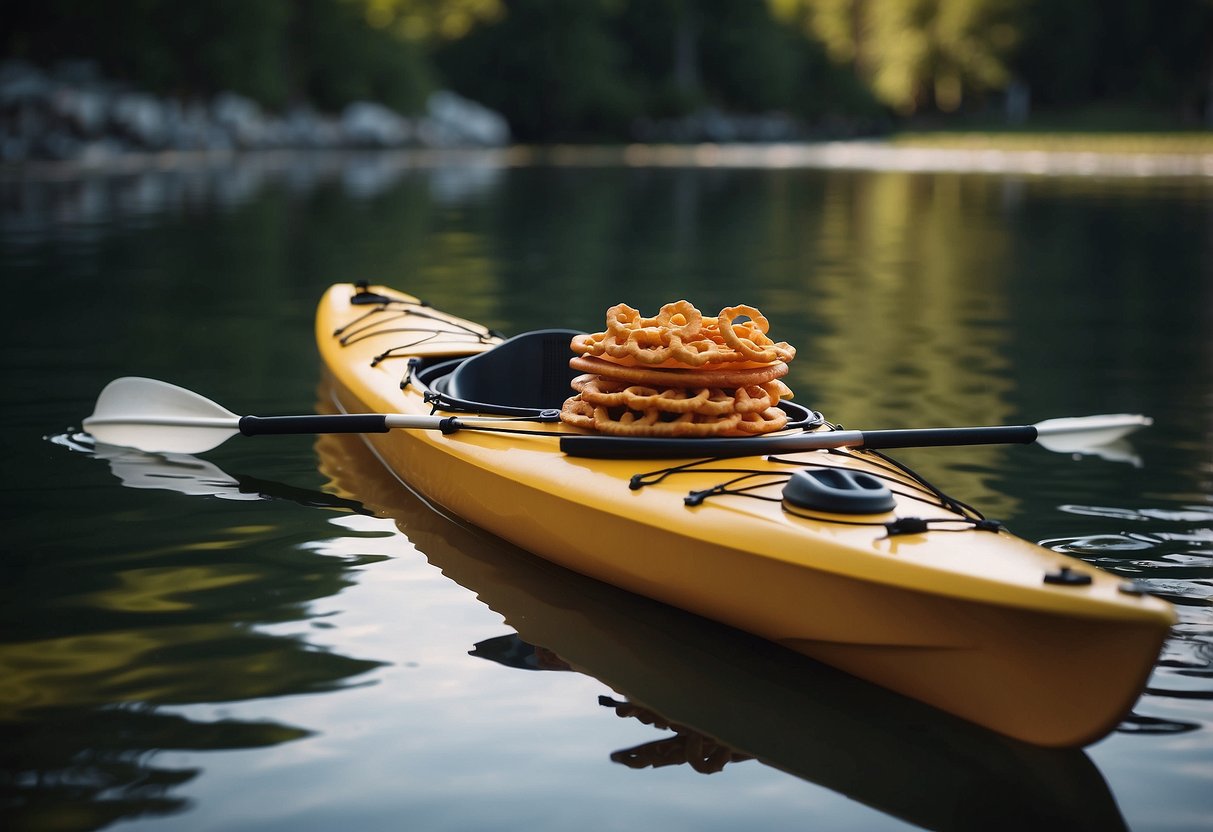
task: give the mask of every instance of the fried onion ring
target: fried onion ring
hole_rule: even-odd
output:
[[[733,391],[716,388],[667,388],[663,390],[639,385],[631,385],[597,376],[587,374],[574,378],[572,388],[579,392],[583,401],[602,407],[623,407],[639,411],[656,410],[668,413],[690,413],[718,416],[740,413],[744,414],[764,411],[779,401],[778,390],[773,393],[761,385],[753,385]]]
[[[607,360],[588,356],[577,356],[569,360],[570,367],[581,372],[604,376],[614,380],[663,389],[668,387],[685,388],[715,387],[722,388],[735,388],[766,383],[784,377],[789,369],[785,362],[777,362],[750,368],[712,370],[708,369],[661,369],[620,365]]]
[[[594,407],[577,396],[569,397],[564,403],[560,412],[561,421],[572,426],[590,430],[594,429]]]
[[[656,318],[657,323],[674,337],[684,340],[697,338],[702,327],[702,315],[696,307],[686,300],[680,300],[663,305]]]
[[[769,330],[769,320],[756,308],[746,305],[740,305],[722,309],[718,318],[718,325],[720,334],[726,344],[737,353],[752,361],[790,361],[795,355],[795,349],[785,342],[774,343],[766,334]],[[735,324],[734,321],[741,316],[749,318],[749,324]]]
[[[791,360],[796,351],[785,342],[774,343],[767,335],[770,323],[755,307],[744,305],[724,308],[717,317],[705,317],[690,301],[680,300],[663,305],[656,317],[647,318],[628,304],[617,304],[606,311],[606,331],[575,336],[571,341],[571,349],[582,356],[602,357],[640,366],[683,366],[695,368],[711,364],[761,364]],[[738,317],[749,318],[745,323],[734,323]]]
[[[658,410],[636,411],[624,408],[616,409],[594,407],[594,427],[598,432],[618,436],[685,437],[701,437],[725,435],[740,424],[743,415],[736,413],[719,417],[705,416],[693,413],[665,414]]]
[[[744,413],[735,428],[740,435],[755,435],[775,432],[785,427],[788,421],[788,416],[783,410],[777,407],[771,407],[761,412]]]

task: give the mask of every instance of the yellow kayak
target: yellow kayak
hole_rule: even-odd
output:
[[[427,500],[525,549],[580,573],[758,635],[862,678],[1008,736],[1049,747],[1091,743],[1114,728],[1138,697],[1175,617],[1169,605],[1098,569],[1015,537],[876,452],[836,448],[771,454],[753,439],[680,439],[675,453],[606,435],[584,437],[595,449],[585,453],[566,442],[581,431],[555,420],[551,411],[570,395],[569,332],[555,329],[508,339],[385,287],[333,285],[317,309],[316,332],[336,409],[348,413],[437,414],[446,430],[407,429],[366,435],[385,466]],[[818,415],[787,404],[789,434],[824,434],[834,429]]]

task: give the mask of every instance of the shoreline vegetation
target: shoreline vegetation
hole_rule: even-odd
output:
[[[264,0],[201,0],[100,4],[78,0],[12,0],[0,17],[0,165],[69,162],[90,167],[131,164],[131,155],[168,161],[254,152],[481,148],[547,156],[669,160],[682,154],[698,165],[761,157],[769,163],[912,165],[1103,171],[1114,157],[1139,160],[1115,165],[1131,174],[1192,171],[1204,177],[1213,134],[1213,4],[1206,0],[1045,3],[1028,0],[918,0],[887,4],[856,0]]]
[[[1213,177],[1213,63],[1190,57],[1193,32],[1213,26],[1213,4],[1184,0],[1167,16],[1142,0],[1115,0],[1066,16],[1022,0],[941,0],[932,20],[959,25],[953,33],[887,12],[849,30],[838,8],[875,16],[871,3],[784,0],[739,4],[730,0],[346,0],[272,0],[252,5],[236,0],[199,0],[185,8],[164,0],[106,10],[79,0],[27,0],[0,15],[13,24],[0,52],[0,175],[9,178],[242,165],[267,170],[302,164],[330,170],[352,155],[381,154],[388,168],[435,165],[795,166],[840,169],[1025,173],[1029,175]],[[920,65],[874,63],[877,47],[928,33],[935,61]],[[948,75],[950,48],[983,37],[988,73]],[[64,38],[69,21],[97,23],[98,38]],[[1112,51],[1079,50],[1063,24],[1082,34],[1087,46],[1110,44]],[[1150,47],[1156,35],[1175,47],[1162,55]]]

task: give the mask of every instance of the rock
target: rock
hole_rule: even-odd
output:
[[[318,113],[306,106],[294,107],[282,118],[289,146],[316,149],[331,149],[342,146],[344,136],[341,124],[338,120]]]
[[[95,61],[84,59],[69,59],[58,62],[53,68],[51,74],[54,80],[63,84],[79,87],[92,86],[102,83],[102,76],[99,66]]]
[[[210,114],[216,125],[225,130],[234,146],[253,150],[265,142],[266,124],[260,105],[251,99],[231,92],[222,92],[215,96],[211,105]]]
[[[119,135],[127,137],[138,145],[148,149],[161,149],[166,145],[168,136],[168,124],[165,104],[149,94],[133,92],[127,92],[116,95],[109,109],[109,122]]]
[[[35,146],[40,157],[63,161],[75,158],[81,149],[82,144],[79,139],[67,131],[60,129],[53,129],[40,136]]]
[[[509,142],[508,124],[499,114],[450,92],[435,93],[428,101],[426,115],[414,121],[377,102],[365,101],[350,103],[338,117],[319,113],[304,104],[281,115],[267,114],[256,101],[233,92],[222,92],[208,102],[156,96],[146,92],[126,89],[104,79],[94,61],[62,61],[51,74],[20,60],[0,61],[0,160],[10,162],[75,159],[99,164],[125,154],[163,150],[204,151],[260,150],[279,148],[337,149],[350,147],[365,148],[496,146]]]
[[[394,111],[378,103],[366,101],[358,101],[348,105],[341,114],[340,126],[347,142],[355,147],[384,148],[404,146],[412,138],[413,130],[408,120]]]
[[[104,137],[88,141],[82,142],[74,158],[86,165],[98,165],[110,162],[128,152],[130,148],[116,138]]]
[[[24,137],[0,132],[0,162],[22,162],[30,157],[30,141]]]
[[[633,125],[632,134],[638,141],[683,143],[706,142],[722,143],[739,142],[778,142],[793,141],[806,138],[808,132],[805,126],[786,114],[778,112],[755,114],[727,113],[714,108],[704,108],[679,118],[663,119],[640,119]]]
[[[492,110],[449,91],[439,91],[430,95],[427,101],[426,110],[428,124],[427,129],[431,131],[431,141],[445,145],[466,145],[492,147],[508,144],[510,140],[510,132],[508,124],[504,117]]]
[[[20,60],[9,60],[0,65],[0,109],[44,99],[53,90],[53,83],[45,74],[32,65]]]
[[[110,97],[97,89],[63,86],[54,90],[49,97],[49,108],[54,115],[65,123],[81,136],[87,138],[102,136],[109,117]]]

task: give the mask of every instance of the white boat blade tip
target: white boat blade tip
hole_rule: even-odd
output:
[[[1102,446],[1111,445],[1123,439],[1131,433],[1153,424],[1153,418],[1140,414],[1105,414],[1083,417],[1071,417],[1046,420],[1036,424],[1039,444],[1051,451],[1080,453]]]
[[[191,391],[159,380],[137,377],[123,377],[110,382],[100,393],[93,414],[82,421],[82,427],[99,442],[109,445],[134,448],[148,452],[198,453],[212,448],[239,432],[239,417],[217,404]]]

